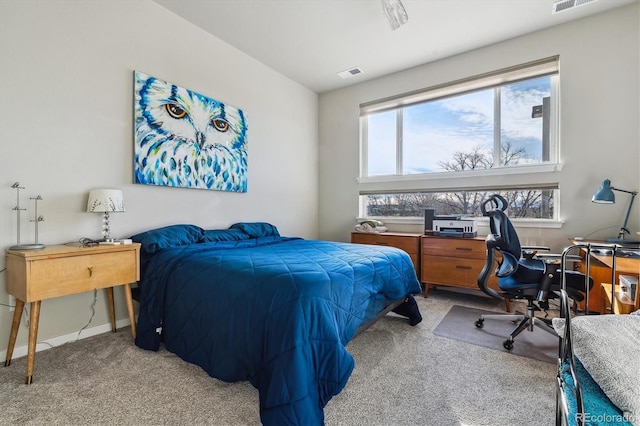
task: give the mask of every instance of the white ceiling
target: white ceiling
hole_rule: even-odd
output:
[[[640,0],[600,0],[556,14],[551,14],[553,0],[402,0],[409,17],[407,24],[392,32],[384,17],[380,0],[153,0],[159,4],[254,58],[315,92],[320,93],[430,62],[528,33],[636,2]],[[357,66],[364,70],[363,74],[343,80],[336,73]]]

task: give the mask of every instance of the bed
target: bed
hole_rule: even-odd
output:
[[[556,380],[557,388],[556,424],[579,425],[640,425],[640,311],[630,315],[603,315],[571,317],[567,294],[562,290],[561,301],[561,318],[553,319],[553,325],[561,339]]]
[[[205,230],[193,225],[174,225],[137,234],[131,239],[142,244],[136,345],[147,350],[158,350],[162,341],[166,349],[203,368],[209,375],[227,382],[247,380],[259,390],[261,422],[266,425],[301,424],[324,424],[323,408],[331,398],[343,389],[354,367],[354,360],[344,347],[365,324],[402,302],[394,311],[408,317],[412,326],[422,319],[412,295],[421,291],[411,260],[405,252],[395,248],[282,237],[274,225],[259,222],[234,224],[229,229]]]

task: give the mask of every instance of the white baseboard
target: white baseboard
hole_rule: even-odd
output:
[[[36,348],[36,352],[40,352],[55,347],[78,340],[90,337],[107,332],[111,332],[111,326],[110,322],[105,324],[82,330],[78,337],[78,331],[64,335],[44,340],[37,343]],[[16,359],[27,355],[28,351],[28,345],[15,347],[12,355],[12,359]],[[126,318],[115,321],[117,329],[131,325],[129,319]],[[6,360],[6,352],[8,351],[4,350],[0,352],[0,360]]]

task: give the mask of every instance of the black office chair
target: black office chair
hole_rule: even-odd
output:
[[[483,292],[497,299],[527,299],[527,310],[525,315],[482,315],[474,324],[482,329],[485,319],[502,319],[521,322],[503,343],[504,349],[511,350],[516,336],[526,329],[530,331],[537,327],[552,334],[557,335],[549,323],[535,316],[535,311],[548,309],[548,298],[557,298],[562,282],[562,269],[559,261],[560,255],[540,255],[536,252],[542,250],[546,251],[550,248],[540,246],[528,247],[521,246],[515,229],[505,213],[508,204],[502,196],[494,194],[482,203],[481,209],[484,216],[488,216],[491,233],[486,237],[487,256],[486,263],[478,278],[478,285]],[[565,271],[567,293],[575,302],[583,301],[587,281],[585,275],[574,271]],[[499,278],[498,285],[502,291],[500,292],[488,287],[488,279],[492,272]],[[497,267],[495,269],[496,251],[500,254]],[[589,290],[593,284],[593,280],[589,277]]]

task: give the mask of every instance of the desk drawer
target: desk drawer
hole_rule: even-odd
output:
[[[352,243],[389,246],[398,248],[410,254],[418,254],[420,237],[391,235],[358,233],[352,233]]]
[[[437,284],[452,285],[460,287],[464,287],[477,288],[477,278],[485,262],[474,259],[467,259],[451,257],[437,256],[423,256],[422,260],[423,280],[430,283]]]
[[[484,240],[455,238],[423,238],[422,253],[424,255],[459,257],[470,259],[486,259],[486,245]]]
[[[479,289],[477,282],[480,273],[486,262],[482,260],[439,256],[422,256],[422,280],[430,284],[435,285],[439,284],[460,287]],[[498,290],[497,278],[492,274],[489,279],[489,286]]]
[[[91,254],[58,258],[28,261],[26,265],[29,284],[27,291],[27,302],[78,293],[137,281],[137,266],[136,251],[115,252],[99,254]]]

